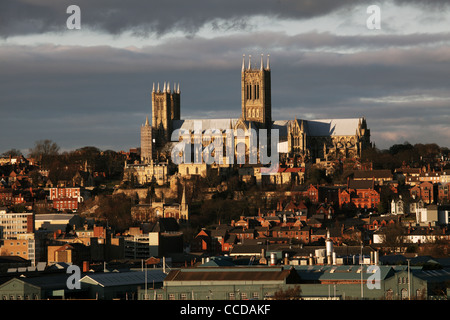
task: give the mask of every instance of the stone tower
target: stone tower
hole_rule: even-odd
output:
[[[148,117],[147,116],[145,124],[141,126],[141,162],[145,164],[151,163],[151,161],[153,157],[153,140],[152,127],[149,123]]]
[[[262,128],[270,129],[272,123],[271,106],[271,76],[269,62],[269,56],[267,56],[267,63],[265,68],[263,64],[263,55],[261,55],[260,65],[259,68],[253,68],[251,64],[251,55],[249,55],[248,64],[246,65],[244,54],[242,62],[241,79],[241,96],[242,118],[243,120],[256,122],[262,124]]]
[[[176,89],[174,84],[172,91],[169,83],[164,82],[164,86],[161,91],[159,82],[156,90],[153,84],[152,97],[152,126],[154,131],[156,146],[161,148],[165,143],[169,142],[172,132],[172,120],[180,120],[180,90],[179,83]]]
[[[189,207],[186,201],[186,188],[187,187],[183,186],[183,191],[181,204],[180,209],[180,218],[184,219],[185,220],[189,220]]]

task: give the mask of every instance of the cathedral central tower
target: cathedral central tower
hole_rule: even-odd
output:
[[[158,84],[157,90],[153,84],[152,97],[152,126],[155,131],[156,141],[157,147],[161,147],[166,143],[170,141],[170,137],[172,133],[172,120],[180,120],[180,91],[179,84],[171,90],[169,83],[165,83],[162,92]]]
[[[241,75],[241,97],[242,119],[246,121],[251,121],[261,123],[263,128],[270,129],[272,123],[271,106],[271,76],[269,62],[269,56],[267,56],[267,62],[265,68],[263,64],[263,55],[261,55],[260,65],[259,68],[253,68],[251,64],[251,54],[248,58],[248,65],[246,65],[245,54],[243,57]]]

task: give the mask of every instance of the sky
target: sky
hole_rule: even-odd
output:
[[[88,146],[119,151],[139,147],[141,126],[147,116],[151,119],[151,94],[153,83],[179,83],[181,92],[181,118],[238,118],[241,112],[240,99],[240,73],[243,54],[252,55],[252,62],[257,66],[261,54],[270,56],[272,87],[272,120],[346,118],[365,117],[371,132],[371,139],[380,150],[398,143],[434,143],[450,148],[450,1],[413,1],[323,0],[167,0],[161,1],[127,0],[1,0],[0,8],[0,154],[14,148],[22,151],[26,156],[37,140],[51,139],[66,151]],[[70,4],[80,7],[80,29],[68,28],[67,21],[73,22],[73,11],[66,12]],[[368,8],[374,4],[379,8],[379,21]],[[370,27],[374,21],[379,23],[379,28]]]

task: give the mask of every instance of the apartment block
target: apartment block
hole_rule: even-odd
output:
[[[20,213],[10,212],[5,208],[0,208],[0,239],[13,239],[17,238],[20,234],[33,233],[34,231],[34,212],[24,212]]]

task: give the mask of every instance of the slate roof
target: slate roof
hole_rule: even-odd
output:
[[[187,269],[174,270],[169,273],[164,282],[177,281],[283,281],[291,275],[291,270],[284,270],[279,267],[268,268],[264,267],[258,269],[258,267],[253,268],[243,267],[232,267],[228,268],[224,267],[216,270],[200,268],[191,269],[187,270]]]
[[[201,128],[203,131],[209,129],[216,129],[221,131],[225,131],[227,129],[231,129],[235,126],[239,119],[233,118],[225,118],[223,119],[197,119],[179,120],[175,120],[172,122],[173,126],[173,130],[180,129],[185,130],[194,131],[194,125],[201,124]]]
[[[374,184],[372,180],[349,180],[348,187],[351,189],[372,189],[374,188]]]
[[[356,134],[358,129],[361,118],[348,118],[346,119],[328,119],[308,120],[304,120],[306,130],[308,135],[313,136],[351,136]],[[221,119],[197,119],[177,120],[173,120],[172,124],[174,130],[179,129],[184,129],[192,132],[196,123],[201,124],[201,130],[214,129],[222,131],[233,128],[239,120],[239,118],[223,118]],[[272,129],[278,129],[280,138],[287,137],[287,130],[290,122],[296,120],[277,120],[272,122]],[[246,121],[247,124],[251,123],[252,127],[257,128],[258,124],[259,123]]]
[[[346,136],[355,135],[357,131],[359,124],[360,118],[350,118],[346,119],[330,119],[310,120],[306,120],[308,128],[308,134],[312,136]]]
[[[311,281],[357,281],[361,279],[361,265],[342,265],[338,266],[320,265],[314,265],[312,266],[295,266],[295,269],[302,280]],[[396,271],[390,266],[378,266],[380,271],[380,279],[383,280],[393,275]],[[366,279],[374,273],[368,268],[369,266],[364,265],[362,269],[362,275],[363,279]]]
[[[154,269],[156,270],[138,271],[117,272],[99,273],[95,273],[86,275],[79,281],[89,283],[95,283],[103,287],[119,286],[130,285],[137,285],[144,284],[146,279],[145,272],[147,273],[147,283],[158,282],[163,282],[167,275],[160,269]]]
[[[202,264],[201,263],[201,267],[220,267],[231,266],[235,266],[235,264],[231,258],[229,257],[211,257],[209,261]]]
[[[180,228],[175,218],[160,218],[151,226],[150,227],[150,232],[175,232],[179,231]]]

